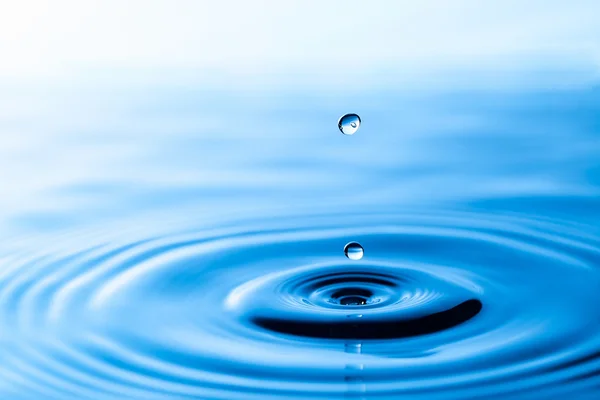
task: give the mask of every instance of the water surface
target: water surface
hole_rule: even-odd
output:
[[[139,87],[33,89],[1,117],[0,174],[3,184],[0,206],[0,398],[13,400],[62,399],[541,399],[561,398],[594,399],[600,391],[600,322],[597,305],[600,298],[600,146],[598,89],[592,87],[555,90],[461,91],[410,93],[400,90],[361,90],[328,93],[276,88],[218,90],[150,85]],[[361,128],[351,136],[342,135],[336,125],[341,114],[359,113]],[[364,258],[348,259],[343,247],[354,240],[364,246]]]

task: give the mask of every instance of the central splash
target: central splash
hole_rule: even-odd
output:
[[[363,263],[359,265],[339,264],[323,265],[317,268],[298,268],[282,273],[271,274],[245,284],[235,290],[236,306],[249,321],[258,327],[279,333],[304,337],[336,339],[396,339],[428,334],[451,328],[471,319],[481,311],[482,303],[470,290],[422,271],[376,263]],[[258,299],[271,299],[269,304],[255,301]],[[273,302],[273,297],[279,297],[281,301]]]
[[[373,294],[371,291],[359,288],[344,288],[333,294],[331,300],[333,302],[338,302],[339,304],[351,306],[365,305],[369,302],[370,298]]]

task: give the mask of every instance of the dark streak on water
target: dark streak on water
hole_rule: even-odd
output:
[[[361,319],[360,322],[350,321],[332,323],[322,322],[300,322],[282,319],[257,318],[252,321],[261,327],[281,333],[318,338],[345,339],[354,339],[358,340],[371,339],[397,339],[433,333],[453,327],[468,320],[478,314],[482,307],[481,301],[476,300],[468,300],[450,309],[425,316],[408,320],[372,321],[368,319]]]

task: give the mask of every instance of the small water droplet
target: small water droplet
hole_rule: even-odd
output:
[[[359,243],[355,242],[351,242],[347,244],[346,244],[344,248],[345,255],[350,259],[353,260],[358,260],[362,259],[364,254],[364,250],[363,248]]]
[[[356,114],[346,114],[339,119],[338,123],[338,127],[343,134],[348,135],[353,135],[359,129],[361,122],[360,117]]]

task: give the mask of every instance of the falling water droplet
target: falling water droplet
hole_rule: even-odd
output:
[[[356,242],[351,242],[347,244],[346,244],[344,248],[345,255],[350,259],[353,260],[361,260],[364,254],[364,250],[362,246],[358,243]]]
[[[361,122],[360,117],[356,114],[346,114],[339,119],[338,123],[338,127],[343,134],[348,135],[353,135],[359,129]]]

